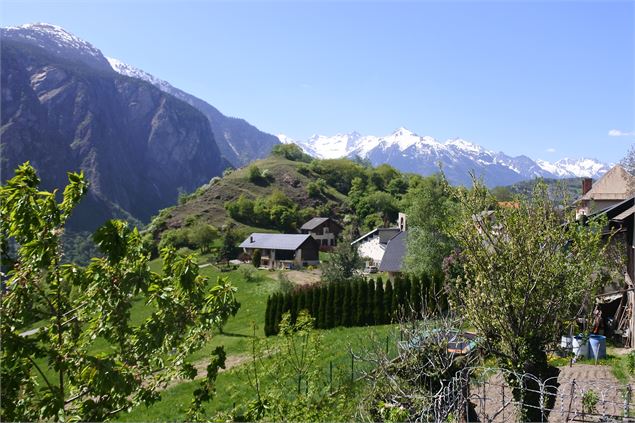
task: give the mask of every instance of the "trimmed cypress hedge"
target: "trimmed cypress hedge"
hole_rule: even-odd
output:
[[[270,336],[278,333],[280,321],[284,313],[290,311],[293,321],[301,310],[307,310],[315,320],[316,328],[327,329],[339,326],[348,327],[387,324],[397,320],[400,316],[414,312],[414,317],[420,318],[423,306],[431,306],[428,293],[436,287],[435,281],[428,277],[423,278],[400,276],[392,283],[389,279],[384,283],[380,277],[377,281],[361,279],[348,282],[303,286],[287,294],[277,293],[268,296],[265,315],[265,335]]]

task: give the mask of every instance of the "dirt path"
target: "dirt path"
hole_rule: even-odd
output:
[[[289,280],[298,285],[309,285],[314,284],[319,282],[321,277],[321,272],[318,270],[304,271],[291,270],[283,272],[289,279]]]
[[[221,373],[243,364],[250,360],[250,356],[247,354],[239,354],[235,355],[227,356],[225,362],[225,368],[218,371]],[[195,380],[203,378],[207,376],[207,366],[209,363],[209,359],[203,359],[193,363],[193,365],[197,372],[197,374],[194,379]],[[184,379],[174,379],[163,389],[168,389],[179,384],[189,381]]]

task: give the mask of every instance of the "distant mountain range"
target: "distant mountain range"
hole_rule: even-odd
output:
[[[71,34],[59,26],[47,24],[31,24],[1,29],[1,58],[0,151],[2,180],[10,178],[17,165],[28,160],[36,167],[47,189],[65,185],[66,171],[83,169],[90,184],[89,194],[73,217],[71,226],[75,229],[93,229],[107,218],[122,217],[146,222],[161,209],[175,203],[180,192],[191,192],[231,165],[238,166],[268,154],[272,146],[278,143],[277,137],[259,131],[243,120],[226,117],[212,106],[141,71],[106,58],[99,49]]]
[[[490,187],[510,184],[538,177],[551,178],[591,177],[598,178],[609,170],[610,166],[593,159],[572,159],[566,158],[552,163],[542,160],[534,160],[526,156],[511,157],[501,152],[496,153],[463,139],[457,138],[441,142],[429,136],[420,136],[405,128],[400,128],[386,136],[363,136],[356,132],[331,136],[315,135],[305,141],[296,141],[282,134],[277,136],[282,143],[297,143],[304,151],[314,157],[326,159],[346,157],[367,159],[375,166],[386,162],[401,171],[428,175],[437,172],[442,168],[449,180],[455,184],[469,185],[471,181],[469,172],[472,171]]]
[[[293,142],[286,137],[266,134],[242,119],[227,117],[211,105],[142,70],[103,55],[99,49],[58,26],[47,24],[31,24],[1,29],[0,74],[0,173],[4,182],[18,165],[28,160],[37,168],[46,189],[65,186],[67,170],[84,170],[90,185],[89,195],[81,204],[71,223],[73,229],[93,229],[107,218],[122,217],[146,222],[161,209],[174,204],[180,192],[190,192],[231,166],[238,167],[268,155],[272,147],[280,142]],[[553,178],[580,176],[598,177],[608,170],[608,166],[591,159],[576,160],[564,159],[554,163],[496,153],[459,138],[440,142],[431,137],[421,137],[401,127],[392,134],[384,137],[366,136],[354,133],[330,137],[316,136],[297,142],[307,153],[319,158],[362,157],[377,165],[387,162],[402,171],[429,174],[439,171],[439,163],[452,183],[469,184],[469,171],[473,170],[491,186],[506,185],[538,176]]]

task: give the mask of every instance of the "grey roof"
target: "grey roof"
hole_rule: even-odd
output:
[[[386,246],[386,248],[381,263],[379,267],[379,271],[386,272],[401,272],[403,268],[403,263],[406,252],[406,248],[407,232],[400,232],[391,239]]]
[[[350,243],[353,245],[366,239],[370,237],[371,238],[379,234],[380,239],[380,243],[385,244],[397,234],[400,232],[400,228],[377,228],[363,235],[359,238]]]
[[[310,230],[314,229],[320,225],[330,219],[328,218],[320,217],[316,217],[309,220],[309,221],[302,225],[300,229],[303,230]]]
[[[295,251],[312,235],[306,234],[283,234],[261,233],[253,233],[240,244],[240,248],[256,248],[265,249],[288,250]]]
[[[380,243],[385,244],[387,243],[400,232],[400,228],[379,228],[378,230],[380,238]]]

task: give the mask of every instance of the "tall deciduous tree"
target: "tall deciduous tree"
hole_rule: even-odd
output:
[[[56,193],[37,190],[40,182],[33,167],[26,163],[17,169],[13,178],[0,188],[0,232],[4,247],[11,239],[18,245],[12,268],[7,272],[1,306],[2,360],[2,420],[105,420],[137,404],[150,404],[160,399],[159,390],[175,377],[195,378],[197,371],[186,359],[211,337],[213,327],[236,310],[235,289],[223,279],[210,290],[204,277],[200,276],[194,256],[179,257],[173,249],[162,250],[163,274],[154,273],[148,268],[149,253],[145,251],[140,234],[122,221],[110,221],[97,230],[93,238],[103,254],[103,258],[94,258],[86,268],[61,262],[60,238],[67,220],[87,189],[83,174],[68,173],[69,183],[64,190],[61,203],[57,202]],[[196,418],[202,402],[210,398],[217,369],[224,364],[224,352],[217,350],[208,371],[208,380],[196,393],[190,418]],[[30,334],[22,329],[30,311],[26,305],[35,299],[44,306],[46,317],[42,327]],[[143,295],[152,312],[141,324],[135,325],[130,320],[133,303],[138,295]],[[106,341],[110,347],[96,354],[93,349],[96,338]]]
[[[455,245],[455,240],[447,234],[447,230],[456,219],[458,212],[456,200],[452,194],[455,189],[449,186],[442,175],[434,175],[423,179],[410,188],[405,197],[404,202],[410,206],[407,208],[408,222],[407,254],[405,258],[405,264],[408,272],[418,275],[431,275],[439,278],[443,273],[442,264],[445,257],[450,254]]]
[[[614,269],[621,274],[621,266],[608,263],[607,244],[603,238],[604,220],[592,220],[586,224],[576,222],[571,214],[555,207],[549,197],[546,184],[537,184],[529,200],[516,199],[513,206],[499,206],[482,184],[475,180],[474,189],[456,194],[461,207],[461,214],[450,234],[462,251],[460,259],[454,264],[459,270],[453,284],[453,302],[484,338],[489,351],[502,367],[516,372],[533,374],[542,380],[557,375],[558,369],[548,365],[545,349],[549,343],[556,341],[572,321],[583,303],[589,305],[602,282],[604,269]],[[532,422],[543,419],[536,404],[540,399],[537,394],[519,389],[517,380],[511,380],[517,401],[524,394],[524,418]]]
[[[356,247],[351,245],[352,237],[347,230],[342,239],[333,250],[330,255],[328,261],[323,264],[322,269],[322,278],[326,281],[332,283],[341,283],[349,281],[355,277],[358,270],[362,269],[363,262],[359,255]]]
[[[218,251],[218,260],[222,262],[229,263],[229,260],[235,258],[237,254],[238,250],[237,246],[238,239],[232,224],[229,224],[222,228],[222,241],[221,246]]]

